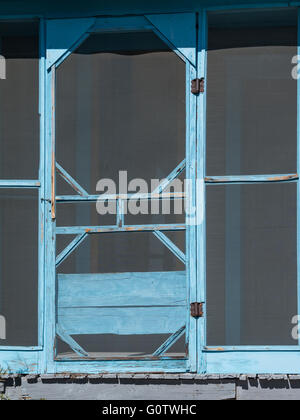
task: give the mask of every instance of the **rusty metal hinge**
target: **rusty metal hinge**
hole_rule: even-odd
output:
[[[191,86],[191,92],[196,95],[201,94],[199,93],[204,93],[205,89],[205,79],[203,78],[198,78],[193,80],[192,79]]]
[[[203,303],[195,302],[193,304],[192,302],[190,306],[191,316],[195,318],[203,317]]]

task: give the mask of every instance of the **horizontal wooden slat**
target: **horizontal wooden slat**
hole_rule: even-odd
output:
[[[186,273],[182,271],[177,272],[172,272],[119,273],[115,274],[58,274],[58,307],[94,307],[109,306],[113,307],[128,306],[182,306],[186,305]]]
[[[85,233],[92,234],[110,233],[133,232],[139,232],[170,231],[182,231],[186,230],[186,224],[164,224],[162,225],[127,225],[120,227],[116,225],[112,226],[80,226],[58,227],[56,229],[56,234],[66,234],[77,235]]]
[[[206,184],[217,184],[219,185],[231,183],[244,184],[251,183],[255,183],[262,182],[260,183],[275,182],[290,182],[295,181],[299,179],[299,174],[273,174],[271,175],[247,175],[225,176],[214,176],[206,177],[205,180]]]
[[[185,323],[186,313],[186,306],[166,307],[159,307],[127,307],[119,308],[115,307],[99,308],[58,308],[58,323],[69,335],[94,334],[115,334],[122,335],[145,334],[170,334],[175,332]]]

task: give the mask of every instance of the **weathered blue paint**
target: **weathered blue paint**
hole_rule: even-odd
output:
[[[170,318],[167,316],[168,308],[155,307],[152,300],[152,307],[135,308],[128,317],[128,309],[120,308],[114,308],[114,310],[107,308],[93,308],[87,307],[75,308],[61,308],[58,304],[58,315],[59,323],[68,336],[72,333],[72,328],[81,333],[87,334],[88,332],[99,333],[99,320],[95,323],[95,318],[102,318],[108,310],[111,312],[106,319],[111,321],[106,322],[105,332],[109,333],[114,332],[116,328],[119,333],[124,334],[129,332],[133,334],[155,331],[173,333],[180,328],[187,315],[187,303],[185,300],[184,305],[173,307],[174,315]],[[185,225],[168,225],[128,226],[124,226],[124,221],[122,209],[123,200],[129,197],[110,197],[108,198],[117,200],[117,215],[116,226],[95,228],[96,227],[74,227],[78,234],[88,234],[105,232],[132,231],[151,231],[155,232],[161,230],[186,230]],[[118,28],[118,30],[126,30],[141,29],[142,22],[141,18],[129,18],[123,19],[117,19],[113,20],[107,19],[97,19],[95,26],[98,32],[102,30],[106,31]],[[189,89],[191,81],[191,77],[195,77],[195,70],[191,70],[192,66],[188,63],[191,59],[190,50],[181,45],[178,49],[176,45],[172,45],[176,38],[169,40],[168,37],[160,32],[163,30],[161,26],[159,31],[153,25],[152,29],[170,45],[171,44],[174,50],[182,59],[186,60],[188,70],[187,73],[187,94],[188,110],[190,106],[189,99],[191,96]],[[187,37],[192,40],[188,43],[189,48],[196,49],[195,15],[190,14],[189,16],[185,16],[185,20],[193,24],[194,28]],[[185,167],[185,161],[167,177],[167,184],[163,189],[165,189],[168,185]],[[84,195],[72,196],[71,201],[83,200],[90,201],[95,201],[99,199],[99,196],[89,196],[85,194]],[[58,262],[61,258],[65,258],[77,243],[78,239],[82,240],[82,236],[78,236],[59,257]],[[56,55],[55,57],[56,67],[73,51],[69,47],[68,51],[61,51],[62,56]],[[173,22],[177,21],[178,25],[173,25],[173,29],[177,35],[182,32],[182,22],[179,22],[178,16],[173,16]],[[67,227],[56,227],[56,234],[61,234],[65,233],[70,234],[74,233],[73,228]],[[157,26],[161,18],[163,26],[167,24],[166,16],[155,16]],[[78,31],[74,40],[74,48],[79,37],[82,40],[86,34],[82,34]],[[133,279],[134,273],[130,273],[130,286],[127,287],[127,291],[133,288]],[[53,138],[54,140],[54,129],[52,125],[51,129],[52,151],[54,151]],[[70,197],[64,196],[55,198],[61,201],[68,201]],[[70,182],[70,176],[62,173],[62,168],[58,168],[66,180]],[[73,178],[71,182],[74,189],[78,190],[78,186],[76,182]],[[174,195],[174,198],[181,198],[185,195],[179,194],[165,194],[169,196]],[[187,281],[187,277],[184,272],[182,277],[186,287]],[[196,116],[196,101],[194,98],[194,104],[193,115]],[[144,27],[149,29],[149,19]],[[51,45],[51,55],[53,55],[54,50]],[[175,274],[171,272],[173,283]],[[178,324],[177,318],[180,319],[180,313],[182,318]],[[140,314],[131,314],[137,310]],[[165,30],[170,31],[170,24]],[[53,71],[52,74],[52,87],[54,76]],[[153,311],[156,312],[156,316],[151,315]],[[168,287],[173,290],[174,284]],[[153,291],[152,298],[157,295]],[[52,111],[52,118],[54,121],[53,109]],[[190,136],[190,129],[186,131]],[[163,194],[159,194],[159,198],[162,198]],[[95,297],[95,290],[91,292]],[[175,311],[179,312],[176,318]],[[160,284],[158,290],[164,285]],[[117,327],[121,321],[122,326]],[[173,37],[172,33],[169,33],[170,37]],[[186,121],[190,121],[189,115]],[[118,314],[118,310],[122,312],[122,314]],[[127,316],[127,322],[123,323]],[[51,82],[51,77],[50,75],[49,86]],[[153,273],[148,273],[150,274],[153,279]],[[112,26],[109,30],[109,23]],[[195,137],[192,142],[195,144]],[[52,172],[52,182],[54,177]],[[53,187],[51,193],[53,197]],[[153,199],[153,194],[149,197]],[[120,290],[124,287],[124,282]],[[105,311],[102,315],[101,310]],[[110,289],[110,298],[112,293]],[[53,96],[53,88],[51,94]],[[52,159],[52,167],[53,165],[53,157]],[[165,311],[165,315],[161,312]],[[60,282],[60,276],[58,282]],[[177,296],[177,302],[179,301]],[[85,317],[83,315],[83,310]]]
[[[112,194],[90,195],[86,196],[76,195],[72,195],[56,196],[56,202],[65,202],[88,201],[92,202],[101,201],[116,201],[120,199],[125,200],[144,200],[171,199],[169,200],[176,199],[184,199],[186,196],[184,192],[172,193],[173,192],[167,193],[169,192],[156,193],[152,192],[147,194],[146,193],[142,194],[137,193],[131,194]],[[165,184],[160,187],[163,188]]]
[[[114,226],[82,226],[60,227],[56,227],[56,234],[81,234],[85,233],[94,234],[120,232],[142,232],[149,231],[153,232],[158,231],[167,231],[186,230],[186,226],[183,224],[165,224],[163,225],[125,225],[120,227],[116,225]]]
[[[289,351],[287,350],[295,351],[300,350],[300,346],[297,345],[293,346],[245,346],[242,345],[238,346],[220,346],[208,347],[204,347],[204,351],[207,352],[252,352],[273,351]]]
[[[285,182],[295,182],[299,180],[298,174],[269,174],[267,175],[247,175],[225,176],[213,176],[205,177],[205,182],[208,184],[213,185],[215,184],[220,185],[236,183],[241,184],[254,183]]]
[[[58,172],[61,176],[75,191],[81,195],[81,196],[86,197],[89,195],[87,191],[70,175],[67,171],[65,171],[63,167],[56,162],[56,168]]]
[[[197,99],[195,95],[191,95],[191,81],[197,77],[197,69],[193,66],[189,64],[186,69],[187,73],[186,77],[187,81],[186,89],[187,107],[186,142],[186,178],[192,181],[187,186],[187,200],[186,202],[187,216],[186,245],[186,260],[188,300],[189,304],[196,301],[197,278],[196,231],[195,217],[197,217],[197,211],[195,214],[196,204],[196,172],[197,168],[196,151],[197,137],[196,139],[197,103]],[[186,312],[186,345],[188,348],[189,359],[188,360],[188,371],[196,372],[197,356],[196,336],[197,320],[191,317],[189,311]]]
[[[153,354],[154,358],[156,356],[160,356],[165,353],[169,349],[178,341],[178,339],[182,337],[182,335],[185,333],[186,327],[184,326],[182,327],[168,338]]]
[[[66,332],[60,324],[56,324],[56,332],[59,338],[60,336],[61,340],[68,344],[73,351],[80,356],[88,357],[89,355],[70,335]]]
[[[168,186],[186,169],[186,159],[185,159],[165,178],[152,192],[152,194],[159,194],[163,193]]]
[[[147,272],[142,273],[92,274],[79,274],[75,275],[65,274],[58,274],[58,325],[60,329],[59,335],[66,341],[63,337],[75,334],[159,334],[176,333],[185,320],[187,308],[186,293],[186,272]]]
[[[70,52],[74,46],[85,33],[87,33],[88,29],[92,27],[95,21],[94,19],[67,19],[65,20],[51,20],[47,21],[47,30],[46,34],[47,40],[47,62],[46,60],[48,70],[59,61],[67,56]],[[62,33],[64,34],[62,37]]]
[[[74,251],[84,240],[87,236],[87,233],[82,233],[84,234],[79,234],[57,257],[56,260],[56,267],[57,267]]]
[[[198,96],[197,101],[198,112],[197,127],[197,148],[196,152],[197,166],[197,244],[197,278],[196,301],[203,302],[204,317],[197,320],[197,329],[196,340],[197,346],[197,372],[202,373],[207,371],[206,362],[206,356],[203,352],[203,348],[206,338],[206,307],[205,303],[206,299],[206,230],[205,217],[206,213],[205,204],[206,195],[205,186],[206,162],[206,88],[204,94]],[[203,77],[207,78],[206,69],[207,27],[207,19],[206,12],[202,11],[199,15],[198,32],[198,44],[197,48],[198,58],[197,69],[199,78]]]
[[[293,2],[278,0],[273,0],[269,1],[265,0],[187,0],[183,2],[182,0],[147,0],[142,1],[134,0],[116,0],[112,3],[105,0],[76,0],[72,2],[72,8],[68,1],[50,0],[45,0],[41,2],[37,0],[22,0],[18,2],[18,8],[14,2],[5,2],[1,4],[0,12],[4,18],[21,18],[25,16],[30,17],[62,18],[79,17],[108,16],[118,16],[139,15],[155,13],[180,13],[201,12],[203,8],[220,10],[241,9],[277,7],[286,7],[300,4],[297,1]]]
[[[178,360],[165,357],[164,358],[155,360],[149,360],[145,359],[141,360],[113,360],[93,361],[77,360],[74,365],[74,361],[57,360],[55,364],[55,373],[62,373],[69,372],[74,373],[74,369],[76,365],[76,373],[82,373],[99,374],[99,372],[110,372],[114,373],[131,372],[149,372],[156,373],[167,372],[172,373],[187,372],[188,368],[188,363],[186,359]]]
[[[41,186],[41,182],[38,180],[0,180],[0,188],[38,188]]]
[[[297,269],[297,275],[298,297],[298,314],[300,314],[300,181],[298,178],[297,185],[297,262],[298,260]],[[300,105],[300,81],[298,78],[297,83],[297,111],[298,109],[297,116],[297,171],[300,175],[300,119],[299,115]],[[300,29],[299,31],[300,25],[300,8],[298,8],[298,56],[300,56]],[[300,345],[300,334],[299,336],[298,344]],[[299,68],[298,71],[299,74]]]
[[[14,350],[1,351],[0,356],[0,365],[1,369],[4,373],[27,374],[35,373],[40,371],[40,356],[41,352],[39,351],[18,350],[14,349]]]
[[[186,264],[186,257],[182,251],[164,234],[160,231],[156,231],[152,233],[170,250],[179,260],[185,264]]]
[[[187,251],[188,293],[189,301],[205,301],[205,184],[218,185],[233,182],[241,183],[256,182],[298,182],[298,204],[300,193],[300,185],[297,174],[283,174],[278,176],[291,176],[291,179],[269,179],[269,175],[242,178],[238,177],[205,179],[205,94],[194,98],[190,93],[189,81],[197,76],[202,77],[206,75],[206,10],[226,10],[292,6],[300,3],[276,1],[268,2],[240,0],[192,0],[185,2],[175,0],[140,2],[136,0],[108,2],[92,0],[73,2],[71,11],[67,2],[47,1],[42,2],[32,1],[19,1],[18,11],[12,1],[1,4],[0,9],[3,18],[40,17],[57,17],[56,24],[62,29],[52,34],[52,42],[57,36],[57,43],[49,44],[49,31],[47,37],[49,48],[46,67],[44,19],[41,20],[40,103],[41,126],[40,124],[41,154],[39,180],[0,180],[0,188],[39,188],[40,200],[40,226],[39,240],[41,244],[39,255],[39,279],[40,347],[16,348],[0,347],[0,366],[16,373],[57,372],[85,372],[94,373],[102,371],[122,372],[126,371],[149,372],[164,371],[175,372],[191,370],[200,372],[219,373],[245,372],[250,373],[299,373],[299,348],[279,347],[255,347],[223,348],[223,352],[205,349],[205,318],[197,320],[193,319],[186,313],[189,350],[189,360],[115,361],[92,362],[78,361],[76,363],[63,361],[55,362],[53,348],[55,337],[55,234],[64,232],[56,232],[51,206],[52,194],[53,159],[55,148],[53,124],[54,117],[53,100],[53,75],[49,70],[53,63],[58,64],[69,54],[81,37],[88,36],[80,25],[69,24],[70,31],[66,30],[65,21],[60,18],[87,17],[90,24],[103,25],[104,18],[97,19],[93,16],[132,15],[149,15],[159,13],[186,13],[199,12],[198,44],[196,61],[190,50],[184,53],[188,59],[187,72],[187,176],[192,175],[197,171],[197,176],[200,180],[196,194],[195,184],[192,188],[190,207],[197,202],[197,227],[189,226],[187,230]],[[188,31],[182,24],[180,31],[182,40]],[[298,126],[298,173],[300,173],[299,142],[299,123]],[[300,259],[300,229],[298,224],[298,255]],[[99,196],[88,196],[88,200],[96,201]],[[300,290],[300,270],[298,266],[298,282]],[[80,200],[82,196],[74,197],[70,201]],[[67,201],[65,197],[57,197],[57,200]],[[193,254],[197,245],[197,259]],[[160,25],[156,24],[156,29],[159,33]],[[300,96],[300,89],[298,84],[298,100]],[[298,205],[298,221],[300,217],[300,211]],[[197,60],[197,70],[193,67]],[[180,52],[180,44],[176,46]]]
[[[186,301],[185,297],[186,293],[185,272],[175,272],[154,272],[132,273],[89,274],[58,274],[58,306],[63,307],[82,307],[89,306],[93,307],[104,306],[150,306],[154,304],[161,306],[182,306],[186,305]]]
[[[125,21],[123,17],[107,18],[97,18],[95,21],[91,30],[96,33],[103,32],[109,32],[132,31],[138,31],[149,30],[153,29],[153,25],[148,22],[144,16],[128,16]]]
[[[153,306],[151,307],[107,307],[91,308],[87,307],[73,308],[64,308],[58,307],[57,313],[58,319],[58,324],[62,326],[69,335],[102,334],[132,335],[165,334],[175,333],[181,325],[186,315],[186,305],[182,306],[166,307]]]
[[[196,16],[193,12],[188,14],[146,15],[147,18],[158,30],[184,57],[188,59],[193,66],[196,67],[196,50],[195,46],[191,40],[196,40]]]
[[[226,374],[234,372],[251,374],[252,373],[258,374],[267,373],[281,374],[286,373],[299,373],[300,355],[299,349],[294,351],[261,351],[249,352],[220,352],[208,353],[206,354],[207,360],[207,372],[221,374]]]

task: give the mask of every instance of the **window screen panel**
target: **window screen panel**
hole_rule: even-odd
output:
[[[105,202],[103,208],[107,208],[108,214],[99,214],[97,210],[95,202],[85,202],[69,203],[57,203],[56,208],[56,223],[57,227],[84,226],[111,226],[116,224],[116,201]]]
[[[37,345],[38,335],[38,192],[33,190],[17,190],[10,189],[0,191],[0,307],[0,315],[5,316],[6,326],[6,339],[0,341],[0,346],[30,346]]]
[[[185,271],[185,265],[158,239],[154,236],[152,232],[123,232],[116,233],[90,234],[84,241],[58,268],[58,273],[73,274],[78,273],[121,273],[144,272]],[[183,232],[172,232],[173,234],[166,232],[164,233],[180,248],[185,248],[185,238]],[[60,243],[66,243],[65,235],[57,235],[57,239],[58,249],[61,249]],[[70,243],[73,238],[71,234]]]
[[[157,334],[145,335],[122,335],[105,334],[107,335],[99,334],[97,335],[75,335],[74,339],[89,353],[90,357],[97,358],[95,359],[118,357],[116,358],[125,357],[134,358],[138,357],[149,358],[170,336],[170,334],[161,335]],[[57,352],[57,358],[60,359],[66,358],[71,359],[79,359],[78,355],[64,342],[58,339]],[[186,347],[185,342],[185,337],[183,336],[165,354],[166,357],[179,357],[184,358],[186,355],[185,351]]]
[[[209,19],[208,42],[207,96],[207,174],[211,176],[296,173],[297,115],[297,81],[292,78],[292,58],[297,55],[297,27],[296,12],[291,11],[287,16],[281,11],[281,20],[278,13],[263,12],[263,20],[259,12],[227,14],[221,16],[211,15]]]
[[[38,22],[2,22],[0,24],[0,54],[5,58],[6,68],[6,78],[0,81],[0,179],[34,179],[38,178],[39,156],[39,110],[38,103],[39,81],[39,51]]]
[[[267,184],[212,186],[207,188],[207,345],[295,345],[299,344],[292,337],[292,319],[297,313],[297,272],[296,207],[297,187],[295,183],[288,184]]]
[[[185,158],[185,63],[156,36],[150,32],[134,33],[92,35],[57,69],[56,102],[57,106],[56,120],[57,161],[90,193],[96,193],[96,183],[103,178],[110,178],[119,185],[119,171],[128,171],[128,182],[136,178],[141,178],[148,182],[149,192],[151,179],[164,179]]]

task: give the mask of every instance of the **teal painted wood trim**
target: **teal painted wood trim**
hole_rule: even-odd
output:
[[[70,256],[72,252],[76,250],[79,245],[84,241],[87,236],[87,233],[82,233],[84,234],[79,234],[57,257],[56,260],[56,267],[58,267],[64,260]]]
[[[124,204],[124,200],[120,199],[118,199],[117,202],[117,210],[116,221],[116,225],[120,228],[124,226],[125,224],[125,219]]]
[[[268,175],[247,175],[225,176],[213,176],[205,177],[205,184],[216,184],[221,185],[233,183],[241,184],[252,183],[258,183],[281,182],[295,182],[299,180],[299,174],[272,174]]]
[[[271,373],[293,373],[300,370],[293,368],[293,355],[300,351],[298,346],[238,346],[234,347],[226,346],[215,346],[213,347],[206,347],[203,349],[207,363],[205,366],[204,371],[208,373],[262,373],[266,372]],[[298,114],[298,165],[297,174],[278,174],[247,176],[215,177],[206,177],[204,182],[208,185],[224,185],[232,183],[243,184],[251,183],[288,182],[297,182],[299,184],[299,128],[299,112]],[[279,362],[285,358],[288,360],[285,367]],[[299,105],[300,90],[298,81],[298,109]],[[266,364],[267,354],[272,354],[270,360]],[[299,211],[299,189],[298,191],[298,213]],[[298,286],[299,284],[299,265],[298,267]],[[205,128],[205,118],[203,118],[203,125]],[[298,225],[298,239],[299,237],[299,223]],[[299,250],[298,244],[298,255],[300,255]],[[298,305],[300,307],[300,300]]]
[[[149,30],[150,28],[167,43],[173,48],[174,52],[178,54],[184,61],[190,61],[194,66],[196,61],[195,57],[196,55],[194,46],[196,42],[195,14],[186,14],[178,15],[174,14],[162,15],[155,15],[151,16],[155,22],[150,25],[150,15],[144,21],[142,16],[138,17],[128,17],[116,18],[115,24],[112,23],[114,19],[103,19],[83,18],[79,19],[51,20],[47,20],[47,67],[48,71],[54,63],[58,67],[88,36],[92,31],[101,32],[103,27],[103,31],[114,31],[143,30]],[[189,30],[182,30],[188,24]],[[184,45],[181,44],[183,35],[184,33]],[[64,29],[64,37],[60,35]],[[109,23],[113,24],[113,27],[109,27]]]
[[[196,115],[196,98],[190,94],[190,85],[192,78],[195,78],[196,72],[192,65],[188,64],[187,67],[187,134],[187,143],[188,141],[187,149],[189,153],[193,150],[194,155],[190,155],[194,161],[190,161],[190,171],[195,182],[195,152],[196,136],[195,119],[190,122]],[[161,225],[163,226],[154,225],[150,227],[146,226],[146,231],[150,229],[152,231],[163,230],[184,230],[186,229],[185,225]],[[90,227],[76,227],[81,231],[80,233],[88,232],[89,233],[100,233],[99,228]],[[189,266],[190,273],[194,276],[194,282],[196,282],[195,276],[196,272],[195,267],[196,263],[196,259],[194,255],[192,262]],[[127,226],[122,227],[121,231],[142,230],[144,226]],[[56,230],[56,234],[65,233],[71,234],[71,230],[68,227],[64,228],[59,227]],[[52,364],[50,349],[49,346],[48,369],[52,369],[55,365]],[[188,312],[185,305],[184,312],[184,318],[187,317],[189,324],[190,322]],[[196,347],[192,345],[192,351],[194,359],[196,359]],[[53,126],[50,128],[52,143],[54,137]],[[62,62],[66,55],[64,55],[56,63],[57,66]],[[192,238],[195,238],[195,228],[191,227]],[[50,310],[52,307],[55,296],[51,296]],[[109,228],[109,231],[117,231],[115,225]],[[195,249],[195,241],[191,246],[191,252],[193,253]],[[49,277],[53,283],[54,280],[52,273],[51,272]],[[53,339],[53,335],[51,330],[49,344]],[[56,222],[52,219],[52,232]],[[196,48],[196,36],[193,42],[194,48]],[[195,188],[192,186],[193,195],[195,198]],[[194,208],[195,202],[191,202],[191,208]],[[165,37],[160,34],[159,35],[165,40]],[[189,288],[191,282],[187,281]],[[52,111],[52,117],[54,120],[54,114]],[[52,144],[52,152],[55,150]],[[68,200],[68,197],[61,198],[64,199]],[[187,233],[187,238],[189,237],[190,233]],[[93,198],[99,199],[99,196]],[[78,200],[77,196],[74,201]],[[53,356],[53,348],[52,350],[52,358]],[[89,195],[89,200],[92,198]],[[75,365],[77,370],[77,363]],[[186,364],[184,369],[186,370]]]
[[[286,7],[300,4],[298,2],[257,0],[237,0],[233,1],[225,0],[191,0],[184,2],[181,0],[164,0],[163,2],[158,0],[150,0],[141,2],[137,0],[131,0],[126,2],[119,0],[112,2],[101,0],[74,1],[71,8],[67,2],[62,2],[57,0],[38,2],[35,0],[18,1],[18,7],[12,2],[5,2],[1,3],[0,14],[2,11],[2,17],[6,19],[13,18],[31,18],[35,17],[62,18],[76,18],[99,16],[121,16],[150,14],[163,13],[181,13],[200,12],[204,7],[215,10],[262,8],[271,8]]]
[[[30,352],[39,352],[43,350],[43,346],[5,346],[1,346],[0,348],[0,352],[14,351],[19,352],[19,351]]]
[[[186,72],[186,77],[187,81],[186,88],[186,116],[187,120],[186,129],[186,179],[190,180],[187,186],[186,213],[186,223],[187,227],[186,234],[186,261],[187,279],[188,301],[189,304],[196,301],[197,297],[197,258],[196,251],[197,247],[196,234],[196,219],[198,210],[196,207],[196,172],[197,164],[196,155],[197,133],[196,120],[197,122],[197,97],[191,93],[191,81],[197,77],[197,72],[195,67],[191,65],[187,65]],[[189,309],[186,314],[186,344],[189,356],[188,363],[188,371],[195,372],[197,368],[197,320],[190,316]]]
[[[183,192],[169,192],[155,193],[151,192],[153,193],[143,194],[136,193],[130,194],[110,194],[92,195],[84,196],[76,195],[72,195],[56,196],[56,201],[59,202],[68,202],[66,203],[81,201],[87,201],[91,202],[102,201],[100,202],[106,201],[129,200],[154,200],[161,199],[159,200],[168,199],[172,200],[179,199],[184,199],[187,195]]]
[[[196,68],[196,50],[195,46],[196,42],[196,13],[183,13],[181,14],[152,15],[146,15],[147,18],[156,28],[174,47],[173,49],[178,52]]]
[[[218,352],[216,353],[223,352],[246,352],[277,351],[277,352],[282,351],[298,351],[300,350],[300,346],[299,345],[291,346],[282,346],[278,345],[278,346],[273,345],[269,346],[244,346],[240,345],[242,346],[216,346],[204,347],[204,351],[207,352]]]
[[[53,372],[55,369],[54,356],[55,334],[56,317],[55,310],[56,281],[55,264],[56,247],[55,242],[55,219],[52,218],[52,178],[55,183],[55,142],[54,123],[55,117],[54,98],[55,74],[53,70],[49,72],[45,70],[45,111],[46,115],[45,128],[45,190],[45,244],[46,248],[45,259],[45,294],[44,298],[45,306],[45,320],[44,341],[45,349],[43,353],[43,363],[41,367],[42,373]]]
[[[202,10],[205,11],[227,11],[241,10],[262,9],[281,8],[285,8],[291,6],[290,2],[273,2],[275,1],[267,2],[268,1],[261,2],[257,2],[257,3],[253,1],[254,2],[249,2],[245,4],[239,4],[238,2],[231,4],[223,4],[207,6],[204,6]]]
[[[70,335],[66,333],[66,332],[63,328],[63,327],[58,324],[56,326],[56,332],[57,334],[61,339],[63,341],[70,346],[70,347],[74,352],[80,356],[88,357],[89,355]]]
[[[31,374],[38,373],[40,369],[40,352],[36,351],[20,350],[15,350],[11,351],[6,351],[0,352],[0,370],[6,373],[19,374]]]
[[[67,172],[63,167],[56,162],[56,168],[61,177],[79,194],[82,196],[86,197],[89,195],[87,191]]]
[[[42,183],[38,180],[0,180],[0,188],[40,188],[41,184]]]
[[[48,71],[53,65],[57,65],[63,58],[65,59],[85,33],[93,26],[95,19],[91,18],[83,18],[79,19],[50,20],[47,20],[46,32],[47,46],[47,60],[46,62]]]
[[[95,22],[92,28],[91,27],[91,32],[113,32],[130,31],[134,31],[153,30],[153,25],[143,16],[129,16],[125,18],[124,17],[102,18],[96,18]]]
[[[297,281],[298,299],[297,304],[298,302],[298,314],[294,314],[299,316],[300,312],[300,181],[298,178],[297,185]],[[300,113],[299,115],[300,107],[300,82],[298,77],[297,83],[297,171],[300,175]],[[298,8],[298,57],[300,57],[300,8]],[[298,339],[298,343],[300,346],[300,335]],[[298,70],[298,76],[299,78],[299,68]],[[298,66],[300,64],[298,61]]]
[[[63,329],[70,335],[101,334],[134,335],[167,334],[171,334],[177,331],[185,320],[186,314],[186,305],[181,306],[163,307],[157,306],[141,307],[137,306],[127,307],[91,307],[69,308],[58,307],[57,313],[58,325],[63,326]],[[108,301],[108,306],[112,303]]]
[[[162,225],[126,225],[121,227],[115,226],[82,226],[60,227],[56,227],[56,234],[81,234],[85,233],[94,234],[120,232],[144,232],[148,231],[152,232],[157,231],[169,231],[186,230],[186,226],[179,224],[166,224]]]
[[[152,233],[173,253],[183,264],[186,264],[186,257],[184,253],[164,234],[160,231],[156,231]]]
[[[183,326],[177,331],[173,334],[153,353],[153,357],[155,357],[160,356],[164,354],[181,338],[185,332],[186,328],[187,327]]]
[[[137,372],[162,373],[160,372],[173,373],[187,372],[187,362],[185,359],[179,360],[165,358],[167,359],[149,360],[121,360],[89,361],[76,361],[75,363],[72,361],[56,361],[55,370],[48,372],[51,373],[60,373],[69,372],[74,373],[74,368],[77,374],[78,373],[96,374],[108,372],[114,373]]]
[[[173,272],[116,273],[114,274],[58,274],[58,307],[72,308],[85,307],[95,307],[108,306],[112,307],[137,306],[141,307],[148,306],[183,306],[187,307],[186,294],[186,271]]]
[[[295,352],[287,351],[239,352],[230,352],[208,353],[206,354],[207,360],[207,374],[228,374],[232,373],[239,374],[261,374],[265,373],[272,374],[300,374],[300,354],[299,350],[293,351]]]
[[[186,166],[186,159],[184,159],[165,179],[155,188],[151,194],[159,194],[163,193],[166,188],[185,170]]]
[[[198,373],[204,373],[206,370],[206,355],[202,352],[206,342],[206,251],[206,194],[205,185],[206,163],[206,88],[204,93],[199,95],[197,99],[198,112],[197,129],[197,213],[197,281],[198,279],[196,301],[205,303],[203,304],[204,317],[197,320],[197,369]],[[199,14],[198,35],[198,77],[207,79],[207,15],[204,10]]]

